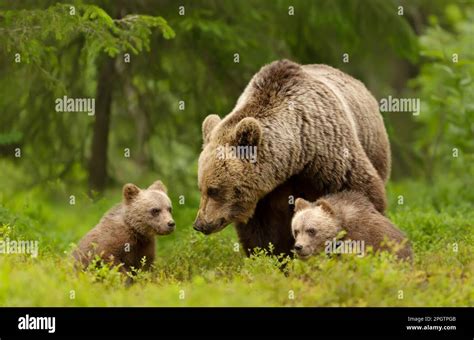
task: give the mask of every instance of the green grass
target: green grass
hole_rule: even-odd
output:
[[[439,178],[433,186],[413,181],[390,184],[388,194],[390,203],[389,216],[409,237],[413,245],[415,257],[412,265],[398,262],[388,254],[370,255],[361,258],[346,256],[329,259],[322,256],[313,258],[308,261],[288,260],[284,269],[279,268],[279,260],[274,256],[257,255],[247,259],[241,251],[235,251],[236,235],[231,226],[216,235],[204,236],[193,231],[191,226],[199,202],[195,200],[184,205],[177,204],[177,197],[173,197],[177,231],[172,235],[159,238],[157,244],[157,258],[152,272],[138,272],[135,284],[125,288],[123,276],[114,269],[106,268],[84,272],[75,272],[69,254],[73,246],[99,219],[106,210],[120,199],[120,188],[108,192],[99,200],[93,201],[76,189],[76,205],[69,205],[69,192],[61,182],[54,182],[29,190],[14,192],[6,182],[0,196],[0,236],[16,239],[31,239],[40,241],[40,254],[36,259],[26,255],[0,255],[0,306],[474,306],[474,212],[472,208],[474,194],[465,179]],[[404,205],[398,205],[398,195],[404,195]],[[454,251],[455,242],[458,249]]]

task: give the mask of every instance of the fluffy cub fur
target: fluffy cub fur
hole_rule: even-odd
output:
[[[141,268],[141,259],[146,256],[145,270],[153,263],[155,256],[155,235],[169,235],[175,228],[175,223],[172,217],[172,206],[165,187],[161,181],[156,181],[149,187],[143,190],[132,184],[126,184],[123,188],[123,202],[110,209],[102,218],[96,226],[83,237],[73,255],[77,262],[87,267],[95,255],[99,255],[102,259],[115,265],[122,264],[121,271],[129,271],[130,267]]]
[[[314,203],[298,198],[295,203],[295,214],[292,221],[292,230],[295,240],[295,251],[300,258],[306,258],[316,253],[322,252],[328,246],[327,241],[334,242],[343,231],[346,231],[340,240],[364,241],[364,249],[371,245],[375,251],[380,250],[396,251],[397,256],[402,259],[412,259],[412,250],[405,235],[384,216],[375,209],[373,205],[363,194],[349,191],[332,194],[325,196]]]

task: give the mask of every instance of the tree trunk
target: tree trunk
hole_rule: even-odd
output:
[[[95,114],[95,119],[93,129],[93,137],[90,162],[89,167],[89,187],[91,191],[96,191],[101,192],[105,188],[107,180],[107,158],[108,140],[110,119],[114,79],[115,75],[114,63],[114,59],[105,57],[101,65],[99,72],[99,76],[96,96],[97,100]]]

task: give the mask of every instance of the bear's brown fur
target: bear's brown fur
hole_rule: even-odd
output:
[[[375,251],[381,250],[396,251],[398,258],[412,260],[412,251],[406,236],[384,216],[377,211],[369,200],[361,193],[348,191],[328,195],[319,199],[313,204],[301,198],[297,199],[295,203],[295,214],[292,221],[292,230],[295,241],[295,249],[298,256],[302,258],[306,258],[314,254],[322,252],[327,246],[327,242],[335,242],[341,231],[345,231],[345,235],[339,240],[358,241],[364,241],[364,247],[372,246]]]
[[[115,265],[122,264],[121,271],[129,271],[131,267],[142,268],[141,261],[146,256],[144,269],[148,269],[155,259],[155,235],[168,235],[176,228],[171,213],[171,202],[167,195],[167,190],[161,181],[155,181],[148,189],[142,190],[133,184],[126,184],[123,188],[123,202],[110,209],[102,218],[96,226],[83,237],[73,255],[77,262],[86,268],[97,254],[105,261]]]
[[[285,253],[290,255],[294,245],[294,240],[291,231],[291,221],[294,210],[294,197],[304,197],[310,200],[315,200],[323,194],[318,194],[308,181],[306,181],[298,176],[294,176],[278,187],[259,201],[254,214],[250,220],[246,223],[235,223],[235,227],[241,244],[246,254],[250,255],[252,249],[257,247],[262,248],[267,248],[269,243],[273,244],[275,254]]]
[[[222,120],[216,115],[210,115],[203,122],[203,150],[199,158],[198,181],[201,193],[201,204],[195,223],[195,229],[207,234],[221,230],[231,222],[235,222],[240,240],[246,250],[255,246],[266,247],[272,239],[281,240],[281,245],[274,243],[276,252],[287,252],[291,239],[291,215],[286,194],[303,191],[306,198],[316,198],[324,194],[346,190],[361,191],[369,197],[379,211],[383,212],[386,206],[384,184],[390,174],[390,150],[387,136],[376,101],[362,83],[337,70],[325,65],[299,65],[290,61],[282,60],[263,67],[253,78],[239,99],[233,111]],[[218,157],[218,148],[229,146],[257,147],[257,162],[226,157]],[[273,209],[286,204],[283,210]],[[271,217],[276,213],[278,218]]]

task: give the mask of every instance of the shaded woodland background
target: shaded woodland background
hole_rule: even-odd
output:
[[[95,193],[130,181],[145,185],[159,176],[177,193],[196,197],[196,163],[201,147],[200,125],[206,115],[216,113],[223,116],[229,113],[250,78],[263,65],[277,59],[288,58],[301,63],[324,63],[337,67],[363,81],[376,97],[413,97],[422,99],[422,113],[416,118],[410,113],[383,113],[393,149],[393,180],[412,177],[430,181],[447,167],[459,169],[462,174],[472,162],[474,122],[473,86],[474,52],[473,6],[471,1],[389,1],[381,0],[321,1],[282,0],[272,1],[165,1],[97,1],[64,3],[56,1],[1,1],[0,6],[0,155],[7,182],[20,188],[29,188],[56,180]],[[91,117],[84,113],[55,113],[55,99],[65,96],[96,98],[96,116]],[[459,63],[452,63],[452,53],[459,54]],[[349,63],[343,63],[342,53],[349,53]],[[453,159],[453,148],[459,149],[459,157]],[[70,4],[75,6],[76,14],[70,16]],[[123,61],[126,53],[130,53],[130,64]],[[21,54],[21,62],[15,63],[15,53]],[[15,157],[16,148],[21,148],[21,157]],[[403,6],[403,15],[399,15],[399,6]],[[288,14],[293,5],[294,15]],[[235,62],[236,52],[240,62]]]
[[[207,0],[67,1],[0,0],[0,240],[38,240],[40,256],[33,258],[27,254],[0,254],[0,306],[474,306],[474,162],[474,3],[469,0],[418,0],[414,1],[368,0]],[[285,57],[301,63],[327,63],[361,79],[379,100],[388,96],[421,99],[420,115],[404,112],[383,112],[394,156],[392,177],[387,186],[388,218],[408,235],[414,251],[414,265],[397,262],[386,253],[359,258],[350,256],[327,258],[324,253],[305,262],[261,252],[245,257],[233,227],[206,237],[191,228],[198,208],[197,161],[201,148],[201,122],[207,114],[218,113],[221,117],[229,113],[252,75],[265,64]],[[120,200],[122,184],[129,182],[145,187],[159,178],[168,186],[177,228],[171,235],[158,238],[155,263],[151,271],[134,270],[136,284],[124,289],[124,277],[114,268],[104,266],[77,273],[68,255],[80,238],[97,223],[106,211]],[[55,112],[55,100],[66,95],[70,98],[96,98],[95,117],[84,112]],[[349,63],[343,63],[343,53],[349,54]],[[129,52],[130,63],[124,62]]]

